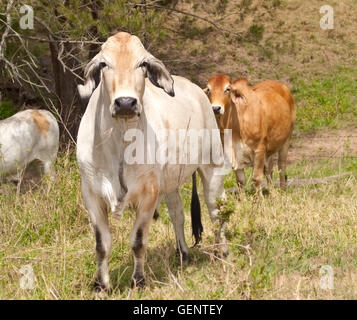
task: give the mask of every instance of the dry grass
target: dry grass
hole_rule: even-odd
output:
[[[146,264],[147,288],[140,292],[130,289],[130,279],[133,269],[133,261],[129,243],[129,234],[134,221],[134,213],[126,212],[120,221],[112,220],[113,249],[110,260],[110,274],[114,292],[108,297],[114,299],[321,299],[339,298],[344,299],[357,298],[356,276],[357,244],[357,182],[351,175],[328,185],[305,186],[290,188],[285,193],[276,188],[260,203],[255,201],[249,189],[233,214],[227,229],[230,243],[230,254],[225,261],[214,259],[214,231],[205,207],[203,212],[205,233],[202,246],[191,250],[191,264],[182,267],[175,256],[174,235],[166,207],[162,205],[159,219],[152,227]],[[57,176],[54,182],[47,180],[37,188],[22,194],[16,198],[16,187],[10,184],[1,185],[0,206],[1,215],[0,226],[0,299],[90,299],[94,297],[92,290],[96,265],[93,234],[79,192],[79,175],[73,157],[66,154],[59,157],[57,165]],[[352,171],[357,175],[357,163],[355,159],[336,159],[318,163],[300,162],[289,167],[289,177],[321,177],[342,171]],[[24,290],[20,288],[21,266],[32,265],[36,277],[34,290]],[[322,265],[330,265],[334,271],[334,290],[322,290],[319,285],[321,276],[319,272]],[[190,199],[190,184],[181,189],[187,218]],[[190,218],[186,221],[186,238],[191,241]],[[226,178],[226,187],[234,186],[234,180],[232,174]]]
[[[222,72],[229,74],[234,78],[241,77],[248,77],[253,83],[265,80],[268,78],[280,80],[292,87],[297,79],[311,80],[321,76],[331,75],[336,67],[346,66],[354,68],[356,62],[357,24],[356,16],[357,12],[357,3],[353,0],[344,0],[324,3],[319,0],[310,0],[307,5],[306,0],[251,0],[240,0],[228,1],[227,7],[224,13],[219,14],[215,7],[218,1],[181,1],[178,8],[188,12],[192,12],[216,22],[224,28],[233,32],[220,32],[207,23],[202,21],[185,17],[179,14],[172,13],[168,22],[174,26],[181,25],[180,33],[169,34],[169,38],[161,48],[157,48],[174,72],[191,77],[194,82],[204,86],[212,73]],[[319,12],[321,5],[330,4],[334,9],[334,30],[321,30],[320,25],[320,20],[322,16]]]
[[[323,127],[334,128],[348,127],[356,118],[356,81],[357,5],[355,0],[336,1],[330,4],[335,8],[335,30],[323,31],[319,26],[321,1],[283,0],[257,1],[230,0],[220,22],[223,27],[234,30],[242,35],[220,34],[203,22],[184,20],[179,15],[171,14],[169,23],[182,24],[182,33],[171,34],[160,50],[161,56],[173,72],[187,77],[203,86],[212,73],[225,72],[235,77],[246,76],[254,83],[268,78],[280,80],[290,85],[298,103],[298,120],[296,128],[301,130],[293,142],[296,157],[288,169],[288,176],[294,178],[323,177],[349,171],[354,174],[324,185],[290,187],[285,193],[276,188],[261,202],[256,202],[248,187],[243,199],[239,202],[227,228],[231,254],[223,261],[214,258],[214,231],[204,205],[203,214],[205,231],[202,246],[191,250],[191,264],[182,267],[175,256],[174,235],[166,207],[162,205],[159,219],[152,226],[146,265],[147,288],[140,292],[130,289],[130,280],[133,269],[133,260],[129,244],[129,234],[134,221],[134,213],[126,212],[120,221],[111,221],[113,248],[110,260],[110,273],[113,292],[109,299],[352,299],[356,299],[357,237],[357,163],[353,141],[343,140],[343,145],[334,143],[340,158],[312,161],[320,146],[300,147],[301,131],[309,131]],[[0,186],[0,299],[90,299],[94,297],[92,289],[96,267],[93,233],[80,197],[80,179],[74,156],[68,152],[57,159],[57,175],[55,181],[45,180],[41,185],[16,196],[16,186],[7,183]],[[204,2],[196,0],[196,5],[181,1],[178,8],[217,20],[216,0]],[[34,290],[24,290],[20,288],[21,268],[31,264],[36,278]],[[323,290],[320,286],[320,268],[324,265],[332,266],[334,273],[334,290]],[[186,184],[181,190],[187,219],[185,227],[186,237],[190,243],[191,231],[188,215],[190,203],[190,185]],[[226,177],[225,188],[236,186],[232,175]]]

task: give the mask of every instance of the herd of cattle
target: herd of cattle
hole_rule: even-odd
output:
[[[130,207],[136,210],[136,219],[130,237],[130,243],[134,256],[134,271],[132,277],[132,286],[142,287],[144,283],[144,263],[150,227],[155,212],[163,196],[174,227],[177,249],[183,262],[190,259],[184,233],[184,215],[179,191],[179,187],[193,175],[193,195],[191,209],[193,231],[197,243],[201,238],[202,229],[199,203],[195,183],[195,171],[200,175],[206,204],[211,219],[218,227],[216,240],[222,247],[222,253],[227,254],[228,247],[225,236],[226,221],[220,217],[217,199],[226,199],[223,185],[224,175],[216,173],[223,165],[211,162],[178,164],[153,162],[128,164],[125,160],[125,149],[129,144],[124,138],[126,131],[133,128],[141,130],[149,150],[155,150],[154,142],[149,139],[149,131],[156,133],[162,129],[179,130],[197,129],[220,130],[222,141],[212,150],[198,146],[199,159],[205,156],[212,157],[212,153],[226,154],[236,175],[238,190],[245,184],[244,167],[253,166],[253,179],[258,197],[262,195],[261,186],[263,174],[267,177],[268,187],[272,182],[272,155],[277,153],[281,188],[287,187],[285,171],[289,144],[296,116],[293,98],[287,86],[275,81],[267,81],[251,86],[246,79],[231,80],[229,76],[221,74],[213,75],[204,90],[183,77],[171,75],[162,62],[148,52],[137,37],[124,32],[120,32],[108,38],[97,55],[87,64],[85,71],[85,84],[77,86],[80,96],[87,107],[80,124],[77,141],[77,157],[81,178],[81,185],[83,200],[93,226],[96,241],[97,267],[96,289],[105,290],[110,289],[108,263],[112,243],[107,214],[112,211],[113,216],[120,217],[124,210]],[[44,173],[53,173],[52,166],[57,154],[59,135],[58,124],[51,113],[41,110],[26,110],[0,122],[0,168],[2,176],[18,174],[35,158],[44,163]],[[225,141],[223,131],[231,129],[231,139]],[[187,147],[190,143],[188,139],[180,142]],[[175,145],[172,152],[179,152]]]

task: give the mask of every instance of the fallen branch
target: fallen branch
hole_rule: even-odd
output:
[[[326,184],[330,181],[340,179],[347,176],[354,177],[353,173],[351,172],[346,172],[339,174],[330,176],[322,178],[296,178],[288,179],[287,181],[287,185],[290,186],[315,185],[313,184]],[[235,187],[233,187],[228,189],[225,191],[232,193],[238,193],[238,189]],[[267,185],[266,181],[262,181],[262,187],[267,187]],[[280,182],[278,178],[274,183],[274,184],[278,186]]]
[[[353,176],[353,173],[351,172],[347,172],[341,174],[329,176],[324,178],[309,178],[303,179],[305,178],[299,179],[288,179],[287,184],[288,186],[293,185],[306,185],[321,184],[325,184],[329,182],[330,181],[342,178],[348,176]],[[278,180],[274,183],[278,184]]]

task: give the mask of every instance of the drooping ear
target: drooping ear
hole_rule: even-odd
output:
[[[175,96],[174,87],[174,81],[171,75],[162,62],[154,57],[151,56],[143,61],[140,66],[146,68],[148,78],[154,85],[158,87],[163,89],[166,93],[173,97]]]
[[[238,104],[247,102],[247,97],[249,97],[251,90],[251,88],[249,82],[246,78],[241,78],[236,80],[235,80],[231,86],[231,98],[234,103]]]
[[[208,96],[209,96],[210,89],[208,88],[210,87],[205,87],[207,88],[203,89],[204,93]]]
[[[232,101],[236,104],[246,103],[246,99],[241,90],[235,89],[236,88],[231,88],[231,93],[230,93]]]
[[[85,69],[84,75],[85,77],[85,81],[84,85],[78,85],[78,90],[81,100],[84,105],[87,105],[91,96],[93,92],[99,84],[101,79],[101,71],[106,65],[102,58],[100,54],[98,54],[88,63]]]

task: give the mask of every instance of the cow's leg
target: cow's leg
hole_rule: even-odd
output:
[[[258,196],[263,197],[261,185],[263,176],[264,165],[265,161],[265,150],[266,150],[264,145],[260,145],[255,151],[254,161],[253,176],[253,180],[255,183],[256,192]]]
[[[45,175],[47,175],[52,179],[50,180],[54,180],[55,176],[55,174],[54,169],[52,163],[54,163],[50,160],[48,160],[43,163],[44,170],[43,170]]]
[[[150,227],[152,222],[155,210],[157,206],[158,199],[157,188],[156,191],[148,193],[143,195],[144,199],[140,203],[137,209],[137,214],[135,223],[130,235],[130,245],[133,252],[134,258],[134,271],[132,277],[131,287],[144,287],[145,283],[144,266],[145,256],[147,248]],[[156,188],[151,188],[152,191]]]
[[[246,178],[245,174],[244,169],[239,169],[235,170],[235,172],[236,178],[238,190],[238,195],[239,195],[243,192],[243,188],[244,188],[246,182]]]
[[[172,221],[174,228],[176,239],[177,249],[180,254],[183,262],[188,262],[189,258],[188,247],[185,240],[184,229],[184,215],[183,211],[181,198],[178,190],[174,190],[176,191],[166,194],[165,195],[165,201],[167,205],[170,217]]]
[[[156,208],[154,212],[154,217],[153,215],[154,220],[157,220],[159,217],[159,210],[162,198],[162,195],[160,195],[158,199],[157,207]]]
[[[56,157],[56,153],[52,153],[50,154],[48,150],[45,150],[38,155],[38,160],[41,161],[41,162],[43,166],[43,174],[45,175],[49,175],[52,180],[55,178],[54,166],[53,165],[54,162]]]
[[[280,180],[280,186],[284,191],[286,188],[286,167],[288,152],[290,141],[290,137],[284,144],[278,154],[278,164]]]
[[[266,178],[267,182],[267,186],[269,190],[272,185],[273,181],[273,163],[274,165],[273,156],[272,154],[266,161],[266,162],[264,166],[264,174]]]
[[[218,228],[216,231],[216,241],[219,246],[221,252],[224,257],[228,254],[228,247],[226,237],[225,238],[226,220],[219,215],[219,209],[217,205],[217,199],[219,198],[225,200],[226,196],[224,190],[223,184],[224,180],[224,175],[216,175],[213,167],[209,166],[203,166],[198,169],[202,182],[205,200],[210,217],[213,223],[218,224]]]
[[[90,191],[87,187],[82,185],[82,193],[85,205],[89,215],[95,234],[96,245],[97,263],[97,275],[95,285],[95,289],[99,291],[102,290],[109,290],[110,286],[109,280],[108,263],[108,259],[111,249],[112,242],[109,227],[107,209],[104,201],[99,197]]]

